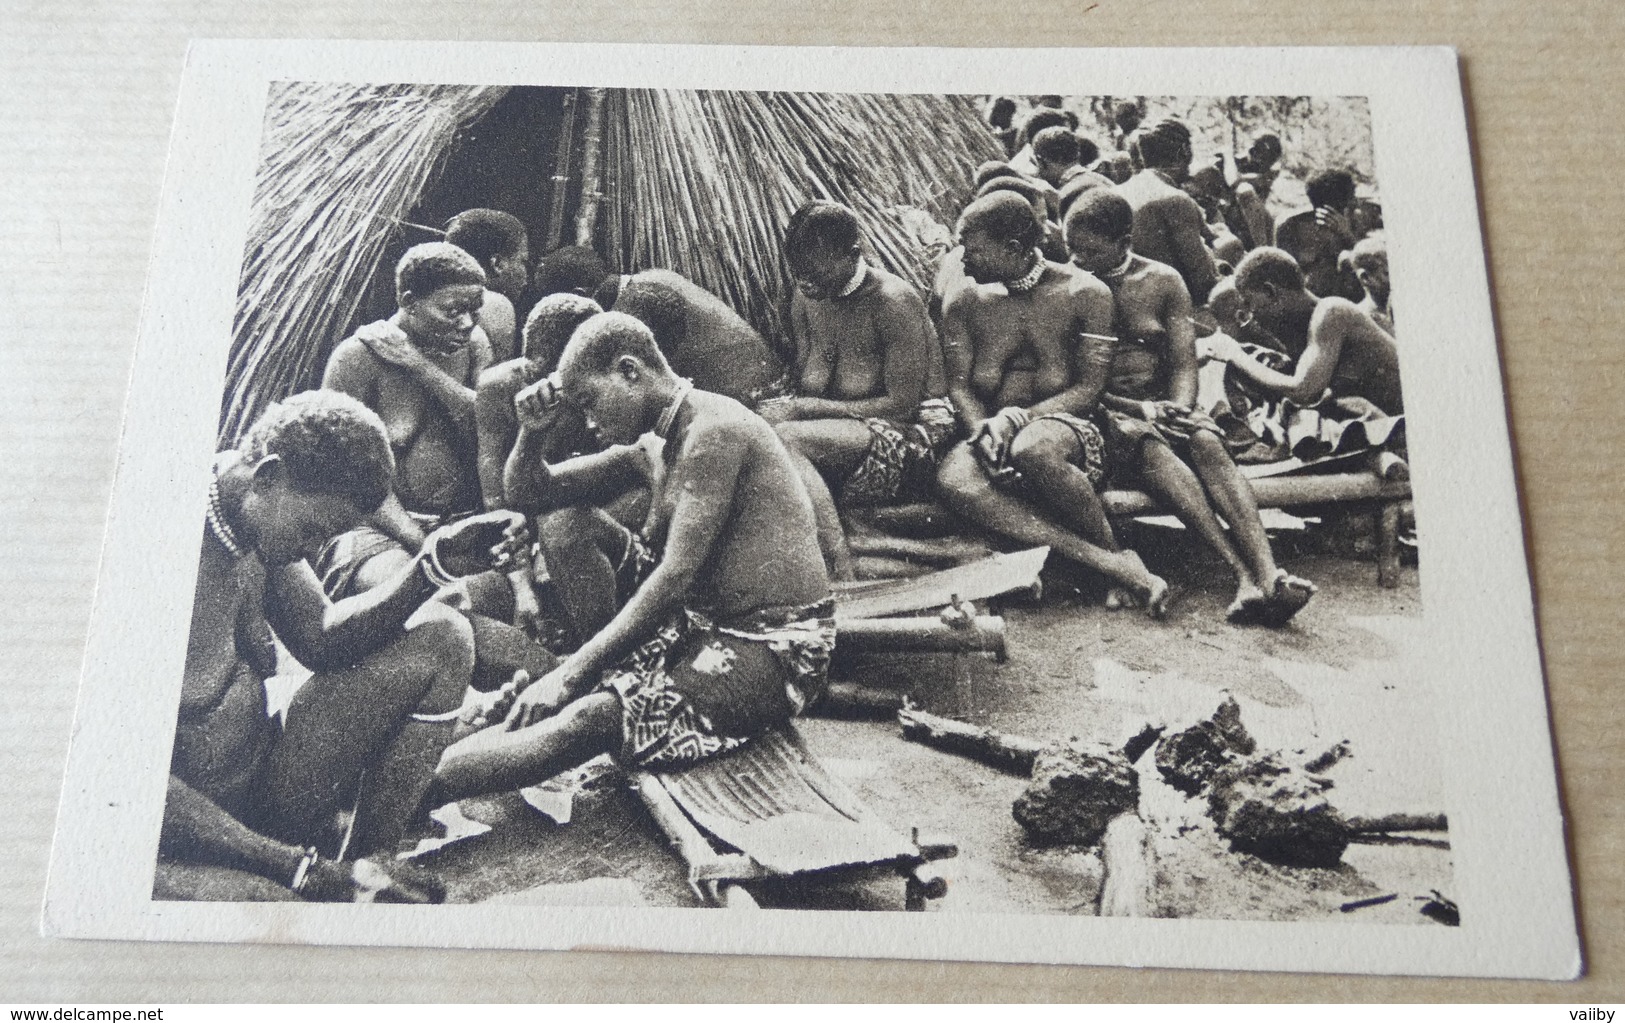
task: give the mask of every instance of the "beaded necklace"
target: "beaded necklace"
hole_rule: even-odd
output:
[[[1021,276],[1015,279],[1004,282],[1008,291],[1014,294],[1025,294],[1035,288],[1045,272],[1046,262],[1040,250],[1035,248],[1033,252],[1034,261],[1029,269]]]
[[[207,522],[216,539],[235,557],[240,558],[248,553],[247,546],[240,541],[225,519],[221,506],[217,476],[212,476],[208,492]]]
[[[861,286],[867,277],[868,269],[866,261],[860,258],[853,276],[843,288],[838,291],[836,297],[841,298],[849,297]]]
[[[1134,257],[1133,251],[1126,252],[1123,262],[1111,270],[1103,272],[1100,276],[1105,277],[1117,277],[1121,276],[1127,272],[1131,265]]]
[[[681,380],[670,403],[658,418],[654,433],[662,439],[666,439],[684,401],[693,387],[692,381],[686,378]]]

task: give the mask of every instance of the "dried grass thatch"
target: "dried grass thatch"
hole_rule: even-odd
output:
[[[628,90],[610,93],[605,135],[605,249],[624,271],[655,267],[675,269],[719,295],[774,342],[783,341],[783,301],[791,284],[779,250],[785,221],[807,199],[824,198],[848,204],[862,220],[871,251],[882,265],[922,288],[929,286],[944,226],[951,225],[971,193],[971,177],[980,161],[1002,157],[1002,149],[980,116],[974,98],[957,96]]]
[[[779,248],[784,223],[799,204],[817,196],[845,202],[861,217],[875,259],[918,286],[927,287],[945,230],[969,196],[974,167],[1001,152],[970,97],[609,90],[602,106],[602,161],[588,198],[602,201],[596,223],[599,247],[624,270],[664,267],[679,271],[722,297],[772,340],[782,341],[782,304],[790,286]],[[232,444],[270,401],[318,383],[324,360],[356,316],[381,265],[432,180],[462,130],[490,109],[506,90],[489,87],[282,83],[270,95],[221,416],[220,440]],[[564,120],[565,133],[574,136],[574,119]]]
[[[351,323],[388,246],[463,127],[488,110],[506,90],[492,87],[390,85],[378,86],[299,82],[274,86],[268,104],[260,164],[243,263],[220,427],[221,442],[233,443],[271,401],[318,383],[327,353]]]

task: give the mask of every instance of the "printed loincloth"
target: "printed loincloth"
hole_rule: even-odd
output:
[[[814,604],[729,625],[715,623],[699,612],[684,609],[603,678],[602,687],[616,693],[622,703],[622,761],[645,768],[676,769],[739,747],[764,731],[801,713],[823,696],[835,639],[832,598]],[[704,684],[712,689],[713,701],[731,720],[712,722],[691,699],[684,688]]]
[[[1190,441],[1198,432],[1208,432],[1224,441],[1225,432],[1214,418],[1206,412],[1194,409],[1184,414],[1182,424],[1162,419],[1155,423],[1125,413],[1102,408],[1095,415],[1105,441],[1105,456],[1108,476],[1114,477],[1122,473],[1132,473],[1141,465],[1144,445],[1148,443],[1162,443],[1182,456],[1188,451]]]
[[[1036,417],[1021,428],[1010,441],[1012,446],[1022,433],[1041,422],[1055,422],[1070,430],[1076,441],[1076,449],[1069,461],[1085,474],[1092,486],[1099,490],[1106,477],[1108,455],[1102,431],[1098,425],[1088,419],[1064,412],[1055,412]],[[981,456],[976,460],[997,487],[1025,490],[1031,485],[1015,467],[1009,464],[1007,455],[1004,466],[990,466]]]
[[[931,493],[940,459],[954,439],[956,423],[953,405],[948,398],[930,398],[921,403],[912,422],[899,422],[878,418],[863,419],[870,432],[870,443],[862,461],[842,485],[841,502],[850,506],[883,504],[897,501],[923,498]]]

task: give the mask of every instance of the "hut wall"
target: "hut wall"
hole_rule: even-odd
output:
[[[354,325],[376,272],[409,229],[406,222],[461,128],[475,120],[503,96],[503,88],[463,86],[365,85],[319,82],[285,82],[272,87],[268,100],[262,151],[245,250],[219,430],[221,443],[232,444],[270,402],[318,384],[330,348]]]

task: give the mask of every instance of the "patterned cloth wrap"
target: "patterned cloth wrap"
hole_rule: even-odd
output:
[[[1070,430],[1076,439],[1077,449],[1071,460],[1087,477],[1092,485],[1098,489],[1105,479],[1107,463],[1106,447],[1100,427],[1094,422],[1072,414],[1057,412],[1035,417],[1021,427],[1011,439],[1011,447],[1021,434],[1044,422],[1058,423]],[[1026,490],[1031,485],[1020,472],[1008,463],[1008,452],[1002,465],[992,465],[978,452],[978,463],[989,476],[994,485],[1002,489]]]
[[[842,487],[842,503],[849,505],[873,505],[922,496],[930,492],[941,456],[953,440],[956,427],[955,407],[947,397],[922,400],[912,422],[899,422],[878,418],[863,419],[871,434],[869,447],[863,459]]]
[[[1208,413],[1194,408],[1183,415],[1183,423],[1175,423],[1162,419],[1155,423],[1122,412],[1102,408],[1097,411],[1095,418],[1105,439],[1105,459],[1109,473],[1131,472],[1140,465],[1142,445],[1148,442],[1165,444],[1182,453],[1186,450],[1192,437],[1198,432],[1209,432],[1223,440],[1226,433]]]
[[[690,609],[679,612],[649,640],[603,677],[602,686],[618,694],[622,704],[622,760],[649,769],[677,769],[744,745],[753,735],[723,735],[685,696],[675,675],[682,672],[724,676],[735,670],[751,670],[739,660],[762,665],[763,658],[747,657],[753,647],[770,655],[765,661],[781,686],[790,716],[797,716],[823,695],[835,639],[834,602],[828,598],[811,605],[774,615],[763,614],[725,627]]]
[[[1182,424],[1163,420],[1153,423],[1141,417],[1099,406],[1093,416],[1104,438],[1107,468],[1110,475],[1134,471],[1140,465],[1142,444],[1159,441],[1183,453],[1195,433],[1208,431],[1224,440],[1225,432],[1207,412],[1195,408],[1184,415]],[[1092,345],[1085,357],[1102,361],[1109,367],[1107,389],[1112,395],[1135,401],[1154,401],[1166,398],[1170,384],[1163,346],[1168,342],[1126,337],[1104,344]]]

